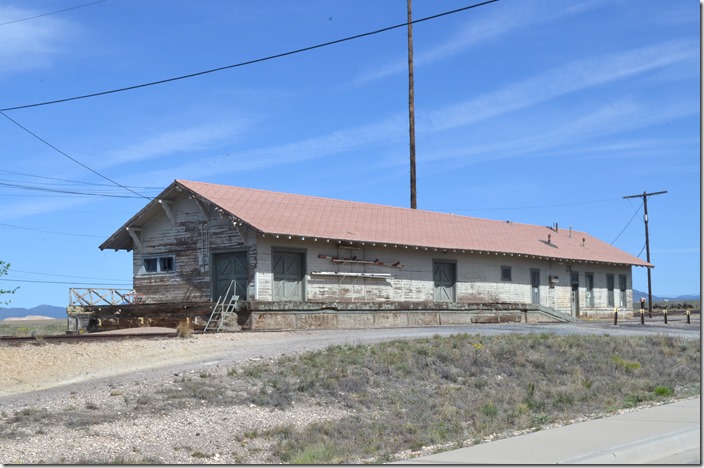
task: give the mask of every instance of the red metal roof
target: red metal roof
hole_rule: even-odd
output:
[[[199,182],[178,180],[174,183],[183,187],[266,235],[275,235],[336,240],[426,248],[514,254],[556,259],[643,266],[653,266],[636,257],[583,232],[561,229],[557,232],[549,227],[483,219],[428,211],[282,193]],[[107,242],[100,247],[113,247]]]

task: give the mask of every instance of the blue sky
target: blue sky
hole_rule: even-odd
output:
[[[622,199],[627,195],[668,190],[648,200],[654,295],[698,294],[700,287],[700,26],[698,1],[627,0],[504,0],[414,25],[418,208],[438,211],[585,231],[645,259],[641,199]],[[6,111],[0,117],[0,260],[11,263],[10,273],[0,281],[0,289],[19,287],[9,306],[67,305],[69,287],[131,287],[131,253],[98,250],[99,245],[148,201],[97,176],[96,172],[149,198],[178,178],[405,207],[409,206],[406,28],[399,29],[298,54],[141,89],[56,104]],[[277,0],[158,0],[89,2],[59,0],[0,1],[0,109],[78,96],[170,78],[274,55],[406,22],[406,0]],[[464,0],[414,0],[413,17],[418,19],[477,3]],[[634,289],[647,290],[646,269],[634,268]]]

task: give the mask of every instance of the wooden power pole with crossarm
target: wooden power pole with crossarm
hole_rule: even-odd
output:
[[[646,247],[647,263],[651,262],[649,246],[648,216],[647,203],[647,197],[667,193],[667,191],[660,191],[651,193],[643,192],[643,194],[624,196],[625,199],[632,198],[643,198],[645,233]],[[649,317],[652,317],[652,298],[651,275],[651,269],[649,266],[647,269],[648,297],[648,305]]]

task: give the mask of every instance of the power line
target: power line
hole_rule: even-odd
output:
[[[113,186],[113,184],[102,184],[90,182],[80,181],[44,176],[13,171],[2,169],[0,169],[0,172],[4,173],[43,179],[52,180],[76,184],[94,186]],[[133,186],[129,188],[137,189],[158,190],[162,190],[158,187],[142,186]]]
[[[29,134],[62,155],[84,168],[115,185],[124,189],[140,197],[149,200],[153,199],[141,194],[113,180],[93,169],[69,155],[36,134],[13,119],[0,110],[0,114]]]
[[[68,233],[51,231],[44,230],[26,227],[8,224],[0,223],[0,226],[26,230],[45,233],[60,235],[72,236],[79,237],[100,238],[104,238],[104,236],[93,235]]]
[[[637,253],[636,257],[640,257],[641,253],[642,255],[643,250],[645,250],[646,244],[644,243],[642,248],[638,254]]]
[[[88,286],[119,286],[123,285],[128,286],[132,285],[128,283],[78,283],[74,282],[54,281],[25,280],[19,279],[14,279],[0,278],[0,281],[12,282],[15,283],[19,282],[22,283],[29,283],[52,284],[65,284],[77,286],[85,285]]]
[[[497,0],[488,0],[483,2],[448,11],[409,22],[383,28],[377,30],[355,35],[323,43],[265,57],[211,69],[156,81],[99,92],[66,98],[0,109],[0,113],[10,111],[54,104],[89,98],[95,97],[147,87],[195,77],[225,70],[254,64],[272,60],[354,40],[386,32],[408,26],[410,24],[415,24],[436,19],[442,17],[472,9],[499,1]]]
[[[613,245],[616,241],[622,235],[638,213],[640,209],[640,207],[644,205],[642,203],[635,211],[633,215],[630,219],[626,225],[617,236],[611,243],[610,245]]]
[[[11,271],[13,273],[20,273],[36,275],[55,277],[71,278],[86,279],[93,279],[105,281],[116,281],[121,282],[126,280],[122,279],[106,278],[93,277],[89,277],[69,275],[62,275],[46,273],[19,270],[12,268]]]
[[[92,196],[116,198],[142,198],[128,195],[121,195],[105,193],[85,192],[73,190],[51,189],[53,188],[40,187],[28,185],[23,185],[0,182],[0,187],[13,188],[13,189],[46,192],[74,195],[85,196]]]
[[[19,22],[26,21],[42,17],[56,14],[85,7],[100,3],[106,2],[108,0],[99,0],[93,2],[72,7],[60,10],[50,12],[29,17],[10,21],[2,23],[0,23],[0,26],[2,26]]]

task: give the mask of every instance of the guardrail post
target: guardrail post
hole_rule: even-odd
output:
[[[688,308],[686,311],[686,323],[689,324],[690,324],[690,311]]]

